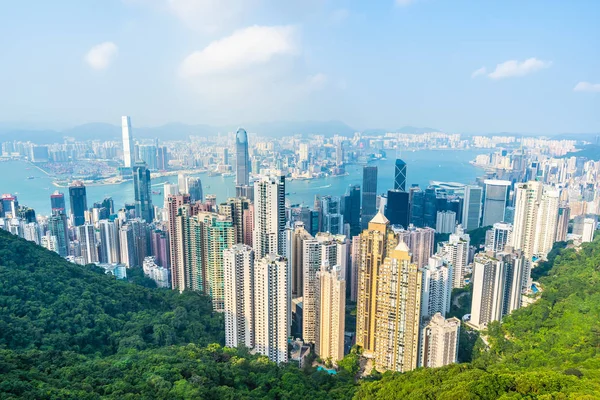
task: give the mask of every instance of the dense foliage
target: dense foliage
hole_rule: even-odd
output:
[[[341,362],[338,374],[333,376],[309,366],[299,369],[291,365],[277,367],[264,357],[252,355],[245,350],[223,348],[222,317],[212,313],[209,300],[202,295],[147,288],[141,276],[134,276],[135,284],[117,281],[96,268],[72,265],[55,255],[27,242],[0,231],[0,398],[62,399],[133,398],[214,399],[257,398],[300,399],[352,398],[411,399],[600,399],[600,241],[584,246],[580,250],[556,248],[551,269],[547,266],[538,272],[543,291],[541,299],[533,305],[517,311],[500,325],[494,323],[487,332],[488,350],[481,340],[462,352],[472,352],[472,362],[435,369],[421,369],[404,374],[393,373],[373,374],[366,379],[355,381],[361,370],[360,349],[355,349]]]

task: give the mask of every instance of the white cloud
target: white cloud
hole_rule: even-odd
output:
[[[395,4],[398,6],[407,6],[416,1],[414,0],[395,0]]]
[[[574,88],[573,90],[579,92],[600,92],[600,84],[593,84],[589,82],[579,82]]]
[[[506,61],[497,65],[494,71],[487,75],[492,79],[500,79],[514,77],[521,77],[551,66],[551,62],[547,61],[539,60],[536,58],[530,58],[524,61],[512,60]]]
[[[117,45],[112,42],[104,42],[94,46],[89,50],[85,56],[85,60],[91,68],[98,70],[106,69],[110,65],[117,55],[118,51]]]
[[[487,71],[486,67],[482,67],[474,71],[473,72],[471,75],[472,78],[475,78],[479,76],[485,75],[487,72]]]
[[[220,74],[246,69],[250,67],[266,63],[275,57],[280,56],[297,54],[298,50],[295,29],[291,26],[252,26],[235,32],[229,36],[212,42],[202,50],[191,53],[183,62],[181,66],[181,74],[185,77]]]

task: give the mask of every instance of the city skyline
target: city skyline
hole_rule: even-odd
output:
[[[392,0],[373,3],[330,1],[288,2],[227,0],[222,2],[179,0],[168,1],[116,0],[106,1],[100,14],[89,4],[64,0],[50,4],[10,3],[0,17],[0,35],[20,39],[3,47],[6,58],[14,61],[0,66],[0,73],[11,78],[4,89],[13,94],[10,101],[0,103],[0,127],[36,126],[50,129],[97,121],[110,123],[125,110],[141,126],[157,126],[174,120],[192,124],[222,124],[285,120],[341,120],[358,130],[383,127],[391,130],[403,125],[430,126],[450,132],[517,132],[545,134],[600,131],[600,119],[595,111],[600,104],[599,54],[594,40],[598,35],[597,17],[600,5],[590,0],[564,6],[560,3],[508,1],[497,4],[481,4],[462,1],[454,4],[433,0],[397,1]],[[160,93],[161,102],[148,102],[141,93]]]

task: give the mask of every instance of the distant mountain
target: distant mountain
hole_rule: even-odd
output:
[[[331,136],[336,134],[350,136],[357,130],[340,121],[312,121],[290,122],[275,122],[253,123],[217,127],[203,124],[196,125],[180,123],[170,123],[155,127],[138,127],[133,124],[133,133],[135,139],[187,140],[190,136],[210,136],[235,132],[240,126],[244,128],[250,133],[255,133],[260,136],[275,137],[289,136],[296,134],[306,135],[311,134],[319,134],[327,136]],[[0,128],[0,140],[16,139],[25,141],[29,140],[42,144],[60,141],[65,137],[71,137],[77,140],[119,140],[121,135],[121,126],[104,123],[88,123],[64,130],[44,130],[9,128]]]
[[[443,131],[435,128],[422,127],[424,128],[415,127],[411,126],[405,126],[403,127],[398,129],[393,132],[408,134],[420,134],[434,132],[441,132]]]

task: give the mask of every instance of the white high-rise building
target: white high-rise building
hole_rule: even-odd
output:
[[[183,173],[179,173],[178,176],[178,185],[177,183],[179,194],[189,194],[187,179],[187,176]]]
[[[503,222],[498,222],[493,225],[492,229],[486,232],[486,237],[485,250],[493,252],[499,252],[504,250],[505,246],[510,245],[511,241],[512,230],[513,230],[512,224]]]
[[[129,116],[122,116],[122,129],[123,151],[123,160],[125,168],[132,168],[135,162],[135,152],[133,139],[132,132],[131,121]]]
[[[420,268],[426,265],[429,259],[433,254],[433,250],[435,238],[435,229],[427,227],[423,228],[418,228],[411,224],[407,229],[398,229],[392,228],[397,236],[399,242],[404,242],[409,248],[412,262]]]
[[[285,247],[285,176],[277,177],[265,177],[260,181],[256,181],[254,185],[254,218],[253,241],[253,247],[255,251],[255,257],[258,259],[262,258],[269,254],[275,254],[279,255],[283,254]]]
[[[303,240],[303,254],[302,258],[303,264],[303,290],[302,294],[303,298],[303,333],[302,337],[305,342],[316,343],[319,327],[319,317],[318,294],[319,286],[317,273],[324,267],[339,266],[340,270],[339,272],[341,279],[345,280],[345,274],[347,267],[347,259],[348,249],[347,244],[343,235],[332,235],[328,233],[318,233],[314,239]]]
[[[96,241],[95,230],[93,225],[89,224],[85,224],[77,227],[77,237],[80,245],[81,253],[83,260],[85,264],[98,263],[98,251]]]
[[[506,279],[504,287],[504,294],[503,315],[508,315],[513,311],[521,307],[523,288],[526,285],[523,283],[524,279],[525,260],[521,251],[515,250],[509,247],[506,247],[505,251],[495,253],[495,258],[501,261],[504,265]]]
[[[224,304],[225,330],[225,344],[229,347],[237,347],[242,345],[248,348],[254,348],[254,252],[251,247],[243,244],[237,244],[223,252],[224,262],[224,286],[225,300]]]
[[[469,234],[464,233],[462,226],[458,225],[455,232],[449,236],[449,240],[438,245],[438,254],[444,259],[451,263],[453,271],[452,284],[452,288],[460,288],[464,287],[465,283],[466,268],[468,264],[470,240]]]
[[[49,230],[46,234],[41,237],[41,246],[49,250],[57,253],[59,252],[58,245],[58,241],[56,236],[52,235],[50,231]]]
[[[38,224],[35,222],[30,222],[32,223],[25,224],[24,227],[24,234],[23,236],[26,240],[34,242],[39,245],[40,243],[40,232]]]
[[[422,339],[422,345],[420,362],[420,366],[434,368],[445,366],[457,362],[458,356],[458,352],[460,325],[460,320],[454,317],[446,320],[441,313],[436,313],[423,330]]]
[[[442,234],[454,232],[456,225],[456,213],[453,211],[438,211],[436,221],[436,233],[442,233]]]
[[[556,189],[549,186],[545,186],[542,195],[538,211],[534,245],[534,254],[546,257],[552,248],[556,240],[556,236],[558,225],[558,216],[560,192]]]
[[[288,361],[287,339],[290,331],[291,316],[290,312],[291,298],[291,292],[287,259],[271,254],[255,261],[254,288],[255,334],[255,351],[268,357],[272,362],[281,363]]]
[[[330,358],[335,362],[342,359],[344,355],[345,319],[345,311],[346,281],[342,278],[340,266],[324,267],[317,273],[318,285],[318,299],[319,315],[317,339],[315,343],[315,351],[322,359],[326,359]]]
[[[594,233],[596,229],[596,220],[592,218],[585,218],[583,222],[583,226],[582,237],[581,241],[584,243],[587,242],[591,242],[593,241]]]
[[[120,250],[119,229],[118,220],[113,221],[107,220],[100,220],[99,225],[100,233],[101,251],[103,255],[103,262],[110,264],[120,264]]]
[[[166,207],[166,205],[168,201],[168,199],[170,195],[174,196],[178,194],[179,190],[178,184],[172,184],[168,182],[165,182],[163,187],[164,203]]]
[[[475,257],[473,269],[473,289],[470,325],[479,330],[485,329],[491,321],[501,321],[503,313],[505,286],[506,273],[503,262],[487,254],[479,254]]]
[[[439,312],[444,317],[450,310],[452,286],[452,265],[447,261],[438,255],[431,256],[427,265],[421,269],[423,282],[422,281],[421,317],[424,318],[430,317]]]

